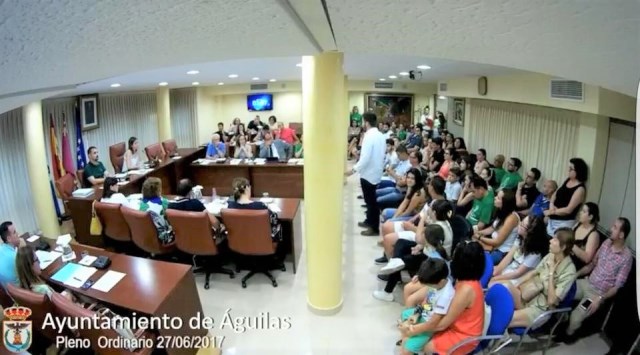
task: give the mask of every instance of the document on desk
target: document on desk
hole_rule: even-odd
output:
[[[268,209],[272,211],[273,212],[278,213],[282,212],[282,211],[279,206],[278,206],[274,204],[270,204],[269,206],[268,204]]]
[[[66,280],[64,282],[65,285],[76,288],[81,288],[85,283],[97,270],[96,268],[83,266],[78,264],[78,267],[71,276]]]
[[[58,252],[52,251],[48,251],[38,250],[35,252],[39,261],[40,267],[43,271],[45,269],[53,263],[56,259],[62,255],[63,254]]]
[[[34,242],[40,238],[40,236],[36,235],[34,235],[26,239],[27,242]]]
[[[258,165],[262,165],[266,163],[266,159],[262,158],[256,158],[254,161],[255,164]]]
[[[230,161],[230,165],[239,165],[242,161],[242,159],[233,159]]]
[[[79,264],[87,266],[91,266],[93,263],[97,258],[96,256],[86,255],[78,262]]]
[[[208,213],[216,215],[220,215],[221,209],[227,208],[229,204],[225,203],[217,202],[218,201],[223,201],[221,200],[217,200],[216,202],[211,202],[205,205],[205,207]]]
[[[65,265],[52,276],[52,279],[59,282],[63,283],[74,274],[77,269],[81,267],[82,266],[75,263],[68,263]]]
[[[91,288],[104,292],[109,292],[126,274],[119,272],[109,270],[97,281],[93,285]]]

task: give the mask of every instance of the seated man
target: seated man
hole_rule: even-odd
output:
[[[194,186],[192,182],[188,179],[181,179],[177,187],[177,194],[181,197],[176,200],[174,200],[169,203],[167,208],[176,210],[196,212],[201,212],[206,210],[205,206],[201,201],[190,197],[192,196],[191,192]],[[209,219],[215,231],[219,228],[220,224],[214,215],[208,213]]]
[[[86,188],[103,185],[105,178],[108,174],[105,167],[99,160],[98,149],[94,146],[88,147],[87,153],[89,161],[84,168],[82,185]]]
[[[478,176],[474,176],[471,182],[471,189],[473,193],[474,199],[471,211],[469,213],[466,218],[469,223],[473,226],[474,231],[481,230],[488,226],[491,221],[494,207],[494,193],[492,189],[488,189],[487,181]]]
[[[520,159],[513,157],[508,160],[507,166],[507,171],[502,178],[498,190],[511,189],[517,188],[519,182],[522,181],[522,178],[518,172],[519,168],[523,165]]]
[[[395,143],[394,139],[387,139],[386,142],[386,148],[385,161],[384,163],[385,169],[388,167],[392,169],[395,169],[399,162],[398,156],[395,147]]]
[[[442,148],[443,142],[440,137],[432,138],[431,144],[432,156],[431,160],[429,164],[429,171],[437,173],[445,160],[444,155],[444,151]]]
[[[269,158],[273,157],[278,158],[279,161],[285,161],[291,158],[292,154],[292,146],[282,140],[278,139],[274,139],[271,131],[263,129],[264,141],[260,148],[259,154],[259,158]]]
[[[7,221],[0,224],[0,237],[4,243],[0,245],[0,284],[3,288],[8,282],[18,286],[18,281],[16,273],[16,267],[15,262],[18,248],[20,245],[20,238],[12,222]]]
[[[516,203],[518,214],[522,211],[528,211],[537,198],[540,192],[537,188],[537,183],[541,175],[541,171],[536,168],[532,168],[527,174],[524,181],[519,183],[516,192]]]
[[[409,155],[407,149],[405,145],[402,144],[397,147],[395,152],[398,160],[397,165],[393,169],[390,165],[385,168],[385,176],[383,176],[381,181],[378,185],[377,190],[381,190],[391,188],[399,184],[404,187],[403,182],[404,176],[409,170],[411,166],[409,159]],[[384,190],[388,192],[380,192],[381,194],[385,194],[390,192],[394,190]],[[387,141],[387,148],[389,143]]]
[[[505,160],[505,159],[504,155],[500,154],[499,154],[494,157],[493,171],[497,185],[498,183],[498,187],[500,183],[501,183],[502,179],[506,173],[506,171],[503,167]]]
[[[211,159],[226,158],[226,148],[225,144],[221,140],[221,136],[217,133],[212,134],[211,142],[207,145],[206,158]]]
[[[422,134],[422,130],[421,126],[417,125],[414,128],[413,133],[407,136],[406,145],[409,152],[420,150],[422,147],[422,140],[423,142]]]
[[[572,311],[568,328],[565,336],[557,337],[566,343],[572,343],[577,340],[575,333],[580,327],[585,319],[595,313],[605,301],[614,297],[620,288],[624,286],[632,266],[633,260],[632,253],[625,243],[631,229],[628,218],[620,217],[614,223],[610,230],[610,236],[599,249],[594,259],[577,272],[577,290],[575,299],[580,301],[579,305]],[[589,278],[579,278],[590,273]]]
[[[553,194],[554,194],[558,187],[557,183],[553,180],[546,180],[543,186],[543,190],[541,194],[539,194],[529,210],[519,211],[518,213],[522,215],[528,215],[536,217],[544,217],[544,211],[548,210],[550,206],[550,201]]]
[[[285,127],[283,122],[279,122],[277,123],[278,129],[278,137],[276,138],[280,139],[288,144],[292,145],[295,143],[296,137],[296,131],[288,127]]]

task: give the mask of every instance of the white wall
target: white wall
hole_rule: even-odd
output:
[[[247,123],[256,115],[260,115],[263,122],[267,122],[267,118],[272,115],[276,116],[277,120],[287,124],[290,122],[302,122],[302,97],[301,92],[279,92],[273,93],[273,111],[252,112],[247,110],[247,94],[242,94],[224,95],[220,96],[220,114],[219,119],[216,119],[216,124],[221,121],[227,126],[235,117],[239,117],[243,122]]]

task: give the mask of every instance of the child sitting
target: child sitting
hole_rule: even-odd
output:
[[[403,312],[398,326],[401,332],[403,339],[398,345],[402,345],[401,354],[409,354],[418,353],[422,351],[426,343],[431,339],[433,331],[436,326],[447,313],[455,292],[454,288],[450,279],[448,266],[444,260],[435,258],[429,258],[423,262],[417,274],[419,282],[427,286],[427,293],[423,303],[414,308],[407,309]]]

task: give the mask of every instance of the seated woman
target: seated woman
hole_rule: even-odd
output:
[[[439,225],[435,224],[429,224],[424,229],[424,231],[418,239],[419,244],[415,242],[405,241],[397,243],[398,247],[394,249],[394,256],[387,265],[380,270],[380,275],[389,275],[384,290],[377,290],[373,292],[373,297],[377,299],[390,302],[394,300],[393,291],[398,283],[401,279],[401,271],[405,269],[412,275],[418,270],[423,261],[429,258],[439,258],[448,261],[449,257],[443,246],[445,235],[443,228]],[[426,286],[418,283],[412,283],[414,285],[405,287],[405,305],[409,307],[416,304],[426,296]]]
[[[235,147],[234,158],[239,159],[251,159],[253,156],[253,146],[247,142],[247,139],[245,135],[240,135],[233,138],[237,140]]]
[[[488,167],[481,169],[480,177],[481,177],[486,181],[489,188],[495,188],[497,184],[495,176],[492,169]]]
[[[494,205],[496,208],[495,217],[491,226],[476,232],[473,237],[482,244],[484,248],[490,252],[494,265],[499,264],[502,259],[511,249],[517,239],[518,233],[518,226],[520,222],[520,217],[516,210],[515,194],[511,191],[507,190],[501,190],[494,199]]]
[[[277,214],[269,209],[263,202],[251,200],[252,193],[251,192],[251,187],[248,180],[244,178],[235,178],[232,183],[233,195],[234,199],[228,202],[228,209],[235,209],[260,210],[269,210],[269,215],[271,227],[271,234],[273,241],[278,242],[282,241],[282,237],[281,226]]]
[[[303,136],[298,137],[297,135],[294,135],[294,141],[295,143],[293,147],[294,151],[294,158],[301,159],[305,158],[304,157],[303,140]]]
[[[406,221],[385,221],[380,228],[385,252],[382,258],[376,260],[377,263],[387,263],[387,255],[390,255],[393,250],[393,246],[399,237],[400,233],[407,231],[411,233],[402,233],[404,239],[415,241],[415,236],[421,224],[428,224],[432,222],[429,211],[437,200],[445,200],[444,191],[446,184],[440,177],[434,177],[427,187],[427,193],[432,200],[430,204],[425,204],[421,211],[416,215]]]
[[[423,188],[423,177],[421,171],[415,168],[411,168],[407,173],[405,178],[407,189],[404,199],[398,208],[388,208],[382,211],[381,223],[385,223],[387,221],[402,221],[410,219],[421,211],[426,201],[426,197]]]
[[[438,175],[444,179],[447,179],[450,169],[454,166],[457,155],[454,149],[450,148],[445,148],[444,151],[444,159],[445,159],[438,171]]]
[[[50,297],[53,292],[55,292],[40,276],[41,272],[40,263],[35,253],[35,250],[30,246],[23,246],[18,249],[16,256],[15,266],[16,270],[16,275],[18,279],[20,288],[26,289],[39,294],[43,294]],[[72,301],[76,301],[72,293],[68,291],[64,291],[60,293]]]
[[[578,215],[578,223],[573,227],[575,241],[571,254],[571,258],[577,271],[592,261],[600,245],[600,236],[597,230],[597,224],[599,221],[599,209],[598,205],[592,202],[586,202]]]
[[[477,150],[479,151],[476,154],[476,161],[474,166],[473,167],[474,172],[479,175],[481,175],[482,169],[490,167],[488,161],[486,161],[486,150],[482,148]]]
[[[165,212],[169,203],[167,199],[161,196],[162,186],[161,180],[156,177],[149,177],[144,182],[142,188],[142,198],[138,210],[145,212],[149,212],[158,233],[158,238],[162,244],[168,244],[174,241],[173,231],[165,218]]]
[[[123,194],[118,192],[119,190],[118,180],[114,177],[106,177],[103,187],[103,195],[100,202],[109,203],[120,204],[124,206],[127,206],[129,202],[127,198]]]
[[[354,138],[358,137],[359,136],[361,132],[361,128],[355,120],[351,120],[351,124],[348,130],[348,141],[350,141]]]
[[[454,140],[454,148],[459,155],[465,155],[468,153],[467,150],[466,144],[463,137],[456,137]]]
[[[239,125],[242,124],[240,118],[236,117],[237,118],[234,118],[232,122],[229,126],[228,130],[226,131],[226,135],[232,137],[236,135],[237,131]],[[243,134],[245,134],[244,131]]]
[[[506,284],[512,294],[516,309],[509,327],[527,327],[533,324],[534,320],[544,312],[557,306],[563,300],[576,278],[576,270],[569,255],[573,247],[574,241],[573,231],[568,228],[559,228],[549,243],[549,253],[541,261],[535,269],[530,271],[515,284]]]
[[[475,163],[473,157],[473,156],[466,154],[461,154],[457,162],[460,167],[461,171],[465,172],[465,171],[469,170],[473,172],[473,168]]]
[[[483,274],[485,267],[485,260],[483,248],[477,242],[462,242],[456,247],[450,267],[452,276],[455,281],[455,294],[447,313],[432,328],[435,333],[432,338],[426,345],[423,350],[427,354],[434,353],[445,354],[459,342],[482,335],[485,311],[484,306],[484,296],[482,287],[479,281]],[[471,342],[457,350],[454,355],[470,353],[477,346],[477,342]],[[412,336],[422,330],[418,327],[407,332],[406,336]]]
[[[518,228],[518,238],[509,252],[494,269],[493,275],[489,286],[498,282],[509,282],[515,285],[519,280],[519,278],[537,266],[543,256],[547,255],[549,250],[549,241],[546,232],[546,227],[541,217],[526,217],[520,224]]]
[[[445,149],[450,148],[455,150],[454,145],[454,136],[452,133],[448,132],[447,132],[444,137],[443,148]]]
[[[136,137],[130,137],[128,141],[128,147],[125,153],[124,158],[124,162],[122,172],[126,172],[126,171],[138,169],[142,166],[142,162],[140,159],[138,152],[139,143]]]
[[[473,179],[475,174],[470,170],[465,170],[462,177],[463,185],[460,193],[456,203],[456,214],[466,216],[472,207],[472,202],[474,199],[473,189],[471,187],[471,182]]]

